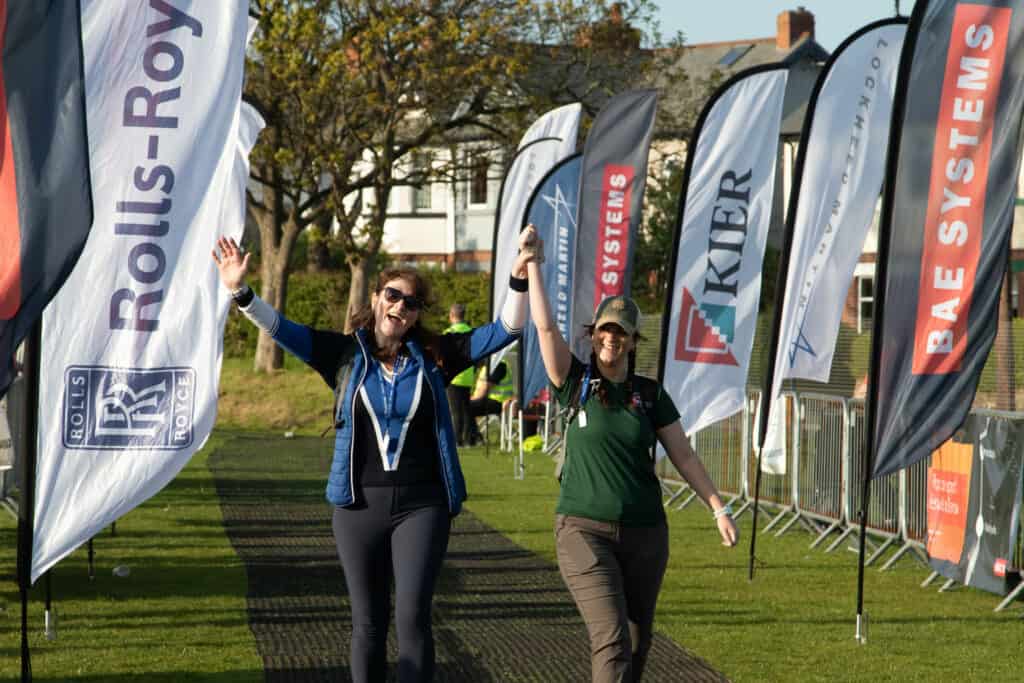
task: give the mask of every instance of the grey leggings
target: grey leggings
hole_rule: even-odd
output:
[[[399,650],[398,679],[401,683],[423,682],[432,680],[434,665],[434,646],[431,625],[431,602],[450,534],[450,518],[446,506],[431,506],[393,513],[394,489],[387,487],[364,487],[366,505],[358,508],[335,508],[332,521],[333,531],[349,594],[352,614],[351,671],[353,683],[371,683],[386,680],[386,645],[389,622],[391,582],[394,576],[396,629]]]

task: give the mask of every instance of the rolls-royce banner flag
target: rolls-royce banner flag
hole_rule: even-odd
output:
[[[76,268],[44,314],[42,358],[47,359],[40,389],[40,405],[50,407],[51,419],[40,422],[32,581],[66,554],[165,486],[205,442],[215,418],[223,332],[230,297],[219,282],[210,254],[219,233],[241,238],[248,153],[263,122],[252,109],[240,107],[248,17],[248,2],[164,1],[128,4],[89,0],[82,6],[88,126],[96,213],[94,228]]]
[[[11,371],[14,352],[69,274],[82,250],[92,223],[92,212],[85,113],[81,37],[78,3],[72,0],[1,0],[0,5],[0,398],[5,394],[13,378]]]
[[[587,137],[583,152],[575,275],[575,290],[573,296],[570,347],[581,357],[589,357],[589,338],[584,339],[579,326],[592,322],[594,312],[599,302],[610,296],[629,294],[636,234],[641,220],[642,201],[646,183],[648,155],[657,106],[657,93],[653,90],[628,91],[612,98],[598,114]]]
[[[690,434],[738,411],[743,405],[748,366],[753,342],[760,291],[762,264],[771,217],[783,106],[788,73],[784,65],[774,64],[752,68],[735,75],[714,94],[700,115],[689,145],[680,204],[680,223],[673,255],[662,340],[662,382],[679,408],[684,429]]]
[[[559,331],[566,340],[570,339],[571,309],[574,278],[573,270],[575,259],[578,203],[582,158],[578,153],[558,164],[540,183],[529,200],[525,223],[531,223],[537,228],[539,236],[544,240],[547,257],[540,267],[547,287],[547,297]],[[535,327],[529,323],[524,328],[521,343],[521,386],[520,405],[526,406],[548,382],[547,376],[541,356]]]
[[[874,423],[874,478],[894,472],[927,456],[949,438],[966,417],[996,332],[1000,290],[1004,277],[1016,196],[1020,150],[1021,116],[1024,106],[1024,8],[1014,1],[956,2],[945,0],[918,3],[912,16],[907,50],[911,60],[901,68],[891,154],[889,159],[880,235],[879,296],[882,309],[875,322],[869,407]]]
[[[785,473],[784,435],[776,408],[784,379],[798,377],[827,383],[848,289],[876,208],[882,186],[898,66],[906,29],[906,18],[876,21],[850,36],[836,50],[820,74],[809,103],[804,133],[794,171],[794,188],[790,201],[782,265],[788,260],[780,322],[771,345],[776,354],[767,382],[771,389],[768,429],[761,455],[762,469],[772,473]]]
[[[491,316],[495,319],[500,315],[508,289],[503,278],[507,278],[518,251],[518,237],[522,228],[528,200],[540,180],[558,163],[576,152],[581,106],[578,102],[557,108],[545,114],[533,123],[521,139],[517,152],[510,165],[503,181],[499,197],[492,254]],[[496,368],[505,350],[492,356],[491,367]]]

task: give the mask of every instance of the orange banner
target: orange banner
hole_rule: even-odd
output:
[[[927,510],[928,531],[927,552],[931,558],[959,563],[963,549],[967,522],[970,483],[974,448],[972,444],[957,443],[949,440],[933,453],[928,471]]]

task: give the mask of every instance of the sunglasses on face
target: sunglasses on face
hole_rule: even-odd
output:
[[[421,299],[413,295],[407,295],[395,288],[391,287],[384,287],[383,292],[385,300],[389,303],[396,303],[401,300],[404,304],[405,308],[414,312],[418,311],[425,307],[425,302]]]

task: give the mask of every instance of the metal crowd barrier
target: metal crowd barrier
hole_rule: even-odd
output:
[[[722,496],[730,505],[744,498],[747,433],[744,418],[745,413],[742,411],[698,432],[694,437],[694,448]],[[659,472],[667,495],[666,506],[671,506],[684,495],[688,494],[675,508],[681,509],[689,505],[697,496],[683,481],[668,460],[664,459],[659,464]],[[737,517],[745,510],[745,506],[735,513]],[[666,479],[672,483],[666,485]]]
[[[18,511],[18,474],[21,469],[18,459],[19,454],[24,453],[26,448],[24,429],[24,409],[26,400],[24,379],[19,374],[12,382],[4,399],[0,401],[0,505],[16,516]]]
[[[810,548],[815,548],[835,531],[841,529],[848,520],[844,508],[844,498],[848,485],[849,456],[847,439],[842,436],[848,432],[848,400],[841,397],[818,394],[799,394],[797,398],[797,419],[794,427],[798,435],[795,467],[797,491],[796,498],[799,511],[808,518],[823,523],[825,529],[817,529],[817,536]]]
[[[871,536],[881,537],[883,541],[865,561],[865,566],[870,566],[891,546],[900,540],[900,497],[902,473],[894,473],[883,478],[871,480],[866,531]],[[864,415],[864,404],[862,400],[851,400],[849,442],[850,466],[849,470],[853,475],[847,497],[849,501],[847,512],[847,519],[854,528],[854,534],[859,528],[858,515],[862,505],[862,486],[860,485],[866,465],[865,460],[865,447],[866,421]]]
[[[883,570],[891,568],[907,553],[912,553],[923,563],[927,563],[927,495],[929,458],[916,463],[901,473],[900,532],[903,544],[891,558],[882,566]]]
[[[823,394],[783,392],[786,414],[787,473],[783,475],[762,474],[760,504],[777,512],[763,530],[771,530],[788,516],[792,516],[776,533],[781,535],[800,520],[815,537],[810,547],[817,547],[836,531],[841,532],[825,550],[832,552],[847,538],[858,533],[864,451],[865,425],[863,401]],[[877,542],[866,562],[873,565],[892,545],[901,544],[896,555],[888,560],[883,568],[888,568],[910,551],[923,560],[927,529],[926,489],[928,464],[924,461],[903,472],[872,482],[866,531]],[[722,495],[742,504],[741,511],[748,509],[753,500],[757,469],[754,440],[759,392],[750,392],[743,411],[701,430],[694,437],[695,449]],[[658,468],[667,496],[666,505],[682,510],[696,497],[666,462]]]
[[[794,419],[794,397],[792,393],[783,393],[781,397],[785,408],[785,436],[787,459],[786,474],[780,475],[762,472],[759,502],[760,506],[779,511],[762,530],[766,532],[771,530],[788,515],[796,512],[793,469],[795,446],[793,425]],[[747,499],[753,502],[755,495],[754,489],[757,479],[758,458],[754,443],[757,437],[759,413],[757,406],[760,399],[760,392],[748,394],[747,407],[748,436],[747,447],[750,456],[746,464],[748,486]]]

